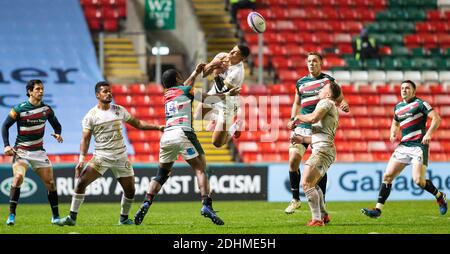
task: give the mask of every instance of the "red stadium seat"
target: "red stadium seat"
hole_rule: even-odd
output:
[[[429,10],[427,13],[427,19],[430,20],[440,20],[443,15],[442,16],[440,10]]]
[[[108,7],[104,7],[101,9],[102,15],[105,19],[116,19],[120,17],[118,10],[114,8]]]
[[[95,31],[101,30],[101,20],[98,18],[91,18],[87,19],[87,22],[90,30]]]
[[[100,9],[99,9],[95,7],[89,6],[85,8],[84,9],[84,13],[86,17],[88,20],[91,19],[95,18],[99,19],[103,18],[102,14],[103,14]]]
[[[118,30],[119,28],[119,24],[117,19],[105,19],[103,22],[103,27],[105,31],[113,31],[113,32]]]
[[[82,7],[91,6],[96,6],[100,5],[101,1],[100,3],[100,0],[80,0],[80,3]]]
[[[374,161],[374,157],[372,153],[360,152],[353,154],[355,163],[356,162],[370,162]]]

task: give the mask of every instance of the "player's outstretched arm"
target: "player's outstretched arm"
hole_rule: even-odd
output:
[[[219,54],[215,56],[215,57],[210,63],[206,64],[203,70],[203,77],[206,77],[211,74],[215,70],[220,73],[227,69],[229,65],[227,57],[227,53],[219,53]]]
[[[76,165],[75,172],[75,178],[79,178],[80,176],[81,171],[84,167],[85,161],[85,157],[88,151],[91,138],[92,134],[92,131],[88,129],[83,129],[82,136],[80,144],[80,152],[78,164]]]
[[[438,128],[440,124],[441,120],[441,118],[438,113],[434,110],[428,114],[428,117],[432,119],[430,126],[427,131],[423,138],[421,143],[427,145],[430,143],[432,135]]]
[[[2,137],[4,145],[4,154],[8,156],[10,156],[14,155],[14,151],[9,142],[9,128],[16,122],[16,118],[15,120],[10,113],[6,118],[2,125]]]
[[[195,69],[187,80],[185,80],[184,85],[185,86],[191,86],[193,85],[195,80],[199,74],[203,71],[203,67],[204,68],[206,64],[205,63],[201,63],[197,65]]]
[[[234,88],[233,88],[229,91],[227,93],[210,95],[206,93],[202,93],[200,100],[195,95],[194,99],[199,100],[197,101],[203,102],[209,97],[215,97],[221,100],[225,100],[227,96],[236,96],[240,94],[241,90],[241,88],[240,87],[236,87]]]
[[[298,122],[297,121],[305,123],[311,123],[311,124],[319,122],[326,114],[328,111],[327,109],[323,108],[316,108],[312,113],[303,115],[298,115],[294,118],[294,122]]]
[[[140,120],[132,116],[131,116],[129,120],[126,122],[135,128],[142,130],[155,130],[164,131],[164,127],[162,124],[161,126],[159,125],[149,123],[145,121]]]

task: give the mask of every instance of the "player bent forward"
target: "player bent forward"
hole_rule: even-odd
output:
[[[124,191],[121,201],[121,209],[119,225],[132,225],[133,221],[128,216],[135,194],[135,187],[134,172],[127,156],[127,151],[122,134],[122,120],[138,129],[145,130],[158,130],[162,131],[164,127],[151,124],[135,118],[123,107],[119,105],[111,105],[112,99],[112,94],[110,84],[106,82],[98,82],[95,87],[98,104],[87,113],[82,122],[83,130],[80,148],[80,154],[79,161],[75,169],[75,177],[77,180],[72,199],[70,211],[70,215],[62,219],[58,225],[65,225],[74,226],[76,222],[78,211],[85,198],[85,193],[87,186],[104,174],[110,168],[113,174],[121,185]],[[85,157],[88,151],[92,134],[95,139],[95,146],[94,155],[85,168]]]
[[[428,163],[429,144],[432,136],[439,126],[441,119],[437,112],[426,102],[416,97],[415,94],[416,87],[415,83],[409,80],[404,80],[401,85],[401,96],[403,100],[395,106],[394,117],[391,127],[390,134],[390,141],[395,142],[396,136],[399,129],[401,129],[402,137],[400,143],[392,155],[385,171],[382,184],[379,193],[376,207],[372,209],[363,208],[360,212],[372,218],[379,218],[385,202],[389,196],[392,186],[393,181],[402,171],[407,165],[412,164],[412,173],[413,181],[421,188],[432,194],[436,199],[439,206],[440,214],[444,215],[447,211],[446,195],[437,189],[430,180],[425,179],[426,170]],[[429,129],[426,131],[427,116],[432,119]]]
[[[171,174],[173,165],[177,158],[180,153],[183,158],[191,167],[195,172],[202,199],[202,207],[200,211],[202,215],[211,219],[214,224],[223,226],[224,222],[216,214],[212,207],[212,200],[210,196],[208,180],[207,176],[205,172],[206,166],[206,159],[202,148],[192,127],[192,103],[194,98],[192,90],[192,86],[196,78],[203,70],[205,64],[199,64],[189,78],[184,83],[179,73],[175,69],[170,69],[164,72],[162,76],[162,81],[163,85],[166,90],[164,95],[165,99],[166,127],[160,141],[159,164],[159,168],[156,177],[152,178],[149,188],[143,203],[135,215],[135,225],[141,224],[144,218],[153,202],[155,197]],[[223,100],[229,95],[234,96],[239,95],[240,88],[234,88],[225,94],[214,95]],[[209,96],[203,92],[201,100],[203,101]]]
[[[318,184],[320,180],[326,173],[333,162],[335,161],[336,153],[334,142],[335,135],[338,124],[338,110],[336,106],[336,101],[341,95],[341,90],[338,84],[332,81],[322,88],[319,93],[319,101],[314,111],[309,114],[295,116],[294,121],[304,123],[312,123],[312,133],[311,137],[303,137],[298,143],[311,143],[312,151],[310,158],[306,161],[303,176],[301,183],[303,190],[306,195],[312,214],[312,219],[305,225],[310,226],[324,226],[324,217],[328,213],[325,206],[323,193]]]

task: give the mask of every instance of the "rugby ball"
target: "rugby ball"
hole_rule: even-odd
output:
[[[266,24],[265,20],[262,15],[257,12],[250,12],[247,17],[247,21],[250,28],[254,31],[258,33],[263,33],[266,29]]]

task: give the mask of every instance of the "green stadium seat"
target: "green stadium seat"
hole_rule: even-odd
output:
[[[441,48],[431,48],[429,51],[431,56],[439,56],[443,54],[443,52]]]
[[[360,61],[353,58],[354,59],[349,59],[351,58],[347,59],[346,58],[346,63],[348,68],[351,70],[358,70],[362,69],[362,65]]]
[[[437,64],[432,60],[434,59],[418,58],[413,58],[409,61],[411,61],[411,68],[415,70],[425,70],[436,69]]]
[[[398,58],[399,64],[400,62],[399,68],[403,70],[409,70],[413,69],[413,65],[412,60],[411,58],[400,58],[399,60]]]
[[[402,33],[411,33],[415,32],[415,23],[411,22],[398,22],[397,29],[396,31]],[[396,22],[392,23],[395,24],[396,24]]]
[[[406,56],[410,54],[409,50],[405,47],[397,46],[393,47],[392,48],[392,55],[395,56]]]
[[[450,48],[448,48],[444,50],[443,55],[447,57],[450,57]]]
[[[423,48],[413,48],[412,50],[411,48],[412,55],[415,57],[426,57],[428,55],[426,50]]]
[[[420,9],[415,9],[416,8],[412,9],[408,9],[406,13],[408,14],[406,15],[407,19],[412,21],[425,20],[426,18],[426,12],[424,10]]]
[[[389,33],[391,34],[386,34],[386,42],[390,45],[401,44],[399,45],[403,44],[403,35],[401,34],[393,33]]]
[[[373,69],[380,69],[381,65],[379,60],[377,59],[369,59],[365,60],[365,65],[366,69],[372,70]]]
[[[431,60],[435,63],[436,67],[436,69],[441,70],[448,70],[446,59],[445,57],[441,58],[440,56],[435,56],[437,57],[432,57]]]
[[[372,23],[368,24],[367,23],[366,27],[370,35],[370,33],[376,33],[380,31],[381,31],[380,26],[381,25],[377,22]]]
[[[386,40],[386,35],[378,33],[379,34],[372,34],[371,36],[377,40],[377,41],[380,45],[384,45],[388,43],[387,38]]]
[[[376,13],[376,20],[381,21],[391,20],[394,19],[394,16],[392,12],[388,10],[387,11],[383,11]]]
[[[384,58],[383,61],[383,68],[386,70],[395,70],[400,69],[401,65],[401,64],[397,59],[393,58]]]

